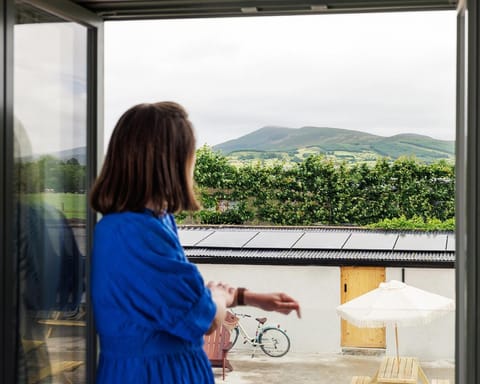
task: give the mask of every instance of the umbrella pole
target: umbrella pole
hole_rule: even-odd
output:
[[[397,323],[395,323],[395,335],[396,351],[397,361],[399,361],[399,355],[398,338],[398,332]]]
[[[395,323],[395,336],[396,354],[396,358],[397,370],[397,374],[398,376],[400,362],[399,357],[398,337],[398,330],[397,323]]]

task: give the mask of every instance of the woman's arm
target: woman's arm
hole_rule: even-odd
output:
[[[300,305],[296,300],[284,293],[259,293],[248,290],[244,288],[235,288],[225,283],[219,282],[210,282],[206,285],[211,291],[213,299],[217,308],[215,316],[211,326],[207,334],[211,333],[221,325],[225,318],[227,308],[239,305],[246,305],[256,307],[268,311],[275,311],[284,314],[288,314],[295,310],[299,319],[301,316]]]
[[[275,311],[284,314],[288,314],[293,311],[296,311],[298,317],[301,318],[301,312],[299,303],[294,299],[284,293],[258,293],[247,290],[245,290],[243,294],[243,300],[245,305],[253,306],[267,311]]]

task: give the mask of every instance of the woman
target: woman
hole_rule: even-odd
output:
[[[239,305],[250,305],[287,314],[294,310],[300,315],[299,303],[283,293],[260,294],[219,282],[211,282],[205,285],[197,267],[186,259],[178,238],[176,225],[172,213],[184,210],[197,210],[199,206],[193,194],[193,173],[195,158],[195,140],[192,126],[184,109],[174,102],[135,105],[122,115],[113,131],[102,170],[91,191],[90,200],[94,210],[103,214],[103,218],[96,224],[92,260],[92,298],[101,351],[97,376],[97,384],[112,383],[193,383],[198,384],[214,382],[212,371],[203,349],[203,335],[221,325],[228,307]]]

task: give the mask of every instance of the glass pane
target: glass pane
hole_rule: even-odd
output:
[[[85,383],[86,335],[84,281],[84,265],[86,250],[86,143],[87,29],[74,23],[65,21],[31,7],[18,4],[14,34],[14,91],[15,217],[15,249],[18,266],[17,292],[18,302],[17,342],[18,348],[17,383]]]

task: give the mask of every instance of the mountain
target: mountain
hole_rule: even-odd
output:
[[[267,126],[236,139],[230,140],[214,146],[214,150],[220,151],[226,155],[237,160],[277,158],[299,161],[310,154],[321,153],[329,157],[345,160],[349,162],[362,161],[374,161],[381,156],[395,159],[401,156],[413,156],[422,161],[431,162],[442,159],[454,160],[454,141],[444,141],[421,135],[408,133],[385,137],[359,131],[335,128],[317,127],[287,128],[283,127]]]
[[[55,152],[32,156],[36,159],[42,156],[49,155],[61,160],[66,161],[74,158],[82,165],[86,165],[86,147],[78,147]]]

